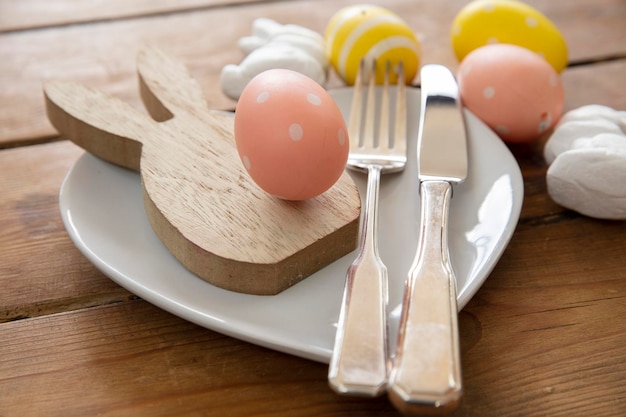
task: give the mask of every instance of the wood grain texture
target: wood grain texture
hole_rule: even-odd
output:
[[[69,141],[33,146],[56,135],[45,119],[41,80],[60,79],[78,81],[117,96],[139,109],[135,56],[138,48],[149,42],[180,58],[200,81],[210,109],[232,106],[217,90],[217,75],[222,65],[241,59],[231,44],[248,32],[251,20],[260,15],[321,28],[330,14],[349,1],[301,1],[269,2],[161,15],[145,10],[149,16],[0,34],[0,147],[20,146],[0,151],[0,341],[0,416],[110,416],[399,416],[384,397],[375,400],[337,396],[327,387],[325,365],[278,353],[205,330],[141,301],[102,275],[71,243],[58,214],[57,194],[64,175],[83,151]],[[525,196],[520,221],[507,250],[478,293],[459,316],[465,397],[455,416],[471,417],[622,416],[626,414],[626,223],[590,219],[556,205],[547,194],[545,180],[546,167],[540,142],[510,147],[523,172]],[[594,102],[624,109],[624,24],[626,3],[622,0],[529,1],[555,21],[565,34],[575,66],[564,71],[567,109]],[[451,62],[446,35],[448,21],[463,0],[384,2],[410,20],[428,48],[428,58]],[[2,11],[21,2],[3,1]]]
[[[149,0],[131,1],[117,0],[104,2],[94,1],[85,1],[57,0],[53,1],[43,0],[23,0],[10,4],[6,1],[0,2],[0,32],[34,29],[72,24],[124,19],[175,13],[186,13],[197,10],[225,6],[230,6],[263,0]]]
[[[337,396],[326,386],[326,366],[244,343],[195,326],[138,300],[0,325],[0,404],[5,416],[37,415],[43,409],[47,415],[121,415],[308,416],[326,415],[375,416],[398,416],[396,412],[384,398],[372,400]],[[621,416],[626,408],[626,388],[621,382],[626,374],[626,354],[623,344],[624,277],[604,279],[598,273],[586,286],[569,282],[568,274],[560,274],[554,279],[520,260],[517,255],[525,249],[513,243],[486,284],[459,316],[465,385],[465,400],[453,416],[558,416],[581,415]],[[561,259],[562,243],[572,238],[568,234],[548,249],[546,254]],[[591,248],[591,255],[605,247],[603,242]],[[524,279],[532,273],[538,275],[528,284]],[[613,321],[614,326],[601,326],[604,319]],[[546,227],[546,236],[559,231]]]
[[[234,141],[233,113],[210,112],[199,87],[183,65],[154,48],[140,50],[138,61],[143,96],[149,112],[159,118],[171,115],[167,120],[156,122],[125,103],[79,85],[70,83],[50,83],[44,86],[48,118],[60,133],[91,153],[108,161],[140,172],[146,213],[155,233],[174,256],[193,273],[216,286],[233,291],[262,295],[277,294],[355,249],[360,215],[360,195],[349,174],[344,172],[335,185],[319,196],[300,202],[285,201],[267,194],[254,183],[241,163]]]
[[[0,199],[0,322],[36,316],[128,299],[131,295],[107,279],[80,254],[69,239],[62,223],[58,205],[58,193],[61,182],[69,168],[84,151],[68,141],[38,146],[0,151],[0,188],[4,196]]]
[[[626,72],[626,58],[608,62],[601,62],[583,66],[577,66],[570,69],[564,73],[562,78],[566,96],[566,111],[588,104],[604,104],[617,109],[626,110],[626,86],[621,83],[626,83],[624,75]]]
[[[481,339],[463,359],[466,386],[465,403],[472,404],[470,415],[496,415],[501,403],[507,401],[507,415],[536,416],[603,415],[616,417],[626,412],[626,386],[622,383],[626,370],[626,350],[624,346],[626,303],[626,224],[622,222],[599,221],[567,213],[555,218],[523,218],[518,227],[514,238],[494,271],[465,311],[481,323]]]
[[[184,62],[201,85],[210,109],[231,109],[235,104],[219,90],[219,75],[223,65],[241,62],[242,56],[235,46],[239,38],[249,35],[252,21],[258,17],[271,17],[283,23],[297,23],[321,32],[334,12],[343,6],[355,3],[349,0],[300,0],[253,4],[238,8],[219,7],[188,13],[174,13],[167,15],[101,22],[88,25],[76,25],[0,34],[0,109],[0,146],[13,146],[56,135],[45,117],[41,91],[42,83],[51,79],[71,80],[85,84],[116,96],[138,108],[142,106],[137,91],[135,57],[138,50],[145,45],[155,45]],[[621,0],[577,0],[556,2],[548,0],[533,0],[528,2],[552,19],[563,33],[570,50],[570,61],[577,62],[614,57],[626,57],[626,27],[623,23],[626,16],[626,4]],[[449,25],[466,0],[429,1],[425,0],[389,0],[384,5],[404,17],[418,35],[423,47],[423,63],[442,63],[454,69],[457,65],[449,43]]]
[[[2,325],[0,344],[0,406],[3,417],[32,416],[44,414],[48,416],[220,416],[305,416],[338,415],[364,416],[395,415],[390,404],[384,398],[374,402],[337,396],[329,389],[325,380],[326,366],[254,346],[201,328],[170,315],[140,300],[129,302]]]

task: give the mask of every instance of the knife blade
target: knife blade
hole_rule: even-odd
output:
[[[421,109],[418,142],[418,169],[420,184],[420,236],[415,258],[409,272],[405,285],[396,352],[388,386],[388,395],[395,407],[404,413],[448,413],[457,407],[462,396],[462,387],[457,316],[456,280],[449,256],[447,231],[448,225],[448,214],[453,185],[466,180],[468,169],[467,142],[465,126],[457,85],[453,74],[446,67],[439,65],[426,65],[420,70],[421,86]]]

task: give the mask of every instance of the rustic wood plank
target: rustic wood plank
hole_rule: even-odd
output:
[[[185,12],[189,12],[201,9],[237,5],[265,0],[160,0],[156,1],[150,0],[132,1],[116,0],[104,2],[99,1],[45,0],[21,0],[17,2],[0,1],[0,32],[36,29],[44,27],[59,26],[71,24],[124,19],[141,16],[152,16],[162,14]]]
[[[563,81],[566,94],[566,111],[588,104],[604,104],[619,109],[626,109],[626,83],[624,74],[626,74],[626,58],[618,60],[598,63],[590,65],[572,67],[563,74]]]
[[[464,356],[464,376],[467,390],[465,400],[473,415],[497,415],[498,404],[508,397],[506,412],[502,409],[500,415],[549,416],[587,415],[619,416],[626,410],[626,387],[622,382],[626,374],[626,350],[624,343],[626,304],[626,242],[626,224],[622,222],[601,221],[575,215],[552,222],[522,221],[503,257],[485,284],[466,309],[481,325],[481,340]]]
[[[3,417],[34,415],[67,416],[101,415],[106,416],[164,416],[171,415],[200,416],[222,416],[281,415],[300,416],[349,414],[355,416],[396,415],[391,406],[384,398],[372,401],[337,396],[327,385],[324,365],[261,348],[203,329],[168,314],[142,301],[130,302],[0,325],[0,407]]]
[[[47,415],[202,415],[288,415],[293,416],[334,415],[368,416],[397,414],[384,398],[373,400],[337,396],[326,386],[326,366],[246,344],[188,323],[139,300],[79,311],[0,324],[0,407],[6,416],[36,415],[45,410]],[[522,226],[490,278],[460,316],[462,352],[466,396],[455,416],[548,415],[560,416],[581,415],[619,416],[626,408],[626,351],[623,344],[626,285],[622,239],[625,226],[579,217],[576,228],[564,221],[540,229]],[[607,238],[585,244],[584,275],[569,260],[575,255],[575,243],[591,234]],[[609,247],[608,261],[598,262],[598,255]],[[540,261],[529,264],[526,259],[543,253]],[[80,381],[81,396],[74,395]],[[599,325],[609,320],[613,326]]]
[[[130,294],[102,275],[74,246],[67,234],[61,220],[58,204],[58,193],[61,182],[68,169],[84,151],[69,142],[56,143],[0,151],[0,166],[2,170],[0,177],[0,188],[3,192],[0,207],[0,322],[107,303],[132,298]]]
[[[297,23],[322,32],[330,16],[341,7],[351,3],[347,0],[332,0],[314,1],[309,0],[248,5],[234,9],[220,8],[119,21],[107,21],[94,24],[0,34],[0,55],[4,57],[0,64],[0,109],[0,146],[16,146],[21,143],[53,137],[55,132],[45,118],[41,88],[43,82],[53,79],[72,80],[114,94],[140,108],[135,63],[135,57],[139,48],[147,44],[155,45],[184,62],[200,82],[211,108],[233,108],[234,103],[219,91],[219,74],[223,65],[240,62],[242,56],[235,46],[238,39],[249,34],[251,22],[257,17],[266,16],[285,23]],[[626,57],[626,27],[623,23],[626,15],[626,3],[620,0],[552,2],[547,0],[534,0],[529,2],[550,17],[562,31],[570,47],[570,59],[577,62],[604,57]],[[449,28],[441,22],[450,22],[466,0],[452,0],[439,2],[404,0],[393,0],[384,5],[405,18],[422,39],[424,63],[438,62],[455,68],[457,64],[449,44]],[[621,76],[615,82],[624,82]]]
[[[621,0],[602,0],[590,1],[586,0],[560,1],[524,1],[535,7],[552,20],[563,34],[569,49],[569,62],[573,64],[615,57],[625,58],[626,46],[623,42],[626,37],[626,4]]]

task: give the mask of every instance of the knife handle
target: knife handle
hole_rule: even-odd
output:
[[[405,286],[395,362],[391,372],[388,390],[390,400],[399,411],[410,414],[416,413],[437,414],[447,413],[458,407],[462,394],[455,277],[448,257],[447,230],[449,204],[452,191],[451,185],[448,181],[429,180],[420,183],[421,213],[421,227],[418,249]]]

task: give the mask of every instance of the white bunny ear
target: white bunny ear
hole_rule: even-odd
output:
[[[280,68],[296,71],[305,75],[322,85],[326,82],[326,69],[322,67],[318,61],[309,54],[298,48],[291,45],[279,43],[271,43],[266,46],[255,50],[251,53],[238,65],[227,65],[222,69],[221,78],[221,86],[224,93],[231,98],[237,100],[245,87],[255,76],[266,70]]]
[[[282,43],[290,45],[299,49],[308,54],[319,62],[322,67],[327,68],[329,67],[329,59],[327,55],[324,42],[308,37],[304,37],[288,33],[280,34],[272,38],[271,43]]]
[[[273,20],[266,18],[258,18],[253,23],[252,32],[252,36],[244,37],[239,40],[238,44],[241,51],[246,55],[250,54],[254,50],[276,41],[289,43],[302,48],[311,53],[322,62],[322,60],[326,60],[323,35],[302,26],[291,24],[283,25]]]
[[[608,120],[614,123],[619,124],[620,121],[624,122],[626,117],[626,112],[622,111],[619,111],[607,106],[594,104],[579,107],[568,112],[563,115],[559,123],[563,124],[572,121],[583,121],[604,120]]]
[[[252,34],[256,37],[268,40],[272,38],[275,34],[279,32],[283,26],[279,23],[271,19],[267,18],[258,18],[253,21],[252,28]]]
[[[577,139],[571,146],[572,149],[603,149],[607,154],[616,153],[626,155],[626,135],[620,132],[618,133],[601,133],[593,137]]]
[[[589,120],[577,119],[570,120],[564,123],[560,122],[555,130],[545,145],[544,150],[544,157],[547,163],[551,164],[558,155],[572,148],[575,141],[581,138],[589,138],[602,133],[623,133],[619,126],[610,120],[598,118]]]
[[[626,152],[608,152],[603,148],[581,148],[567,151],[559,155],[548,169],[547,176],[547,185],[550,196],[557,204],[576,211],[584,215],[596,218],[619,220],[626,220]]]
[[[258,18],[253,22],[252,29],[252,34],[257,37],[263,38],[269,40],[273,39],[275,36],[287,34],[308,38],[315,40],[323,41],[323,36],[317,32],[302,26],[294,24],[281,24],[269,18]]]
[[[253,51],[263,46],[268,42],[264,39],[259,37],[253,36],[242,37],[238,42],[238,45],[240,50],[245,56],[249,55]]]
[[[239,48],[244,55],[248,55],[253,51],[267,44],[280,29],[281,25],[271,19],[265,18],[258,18],[254,20],[252,27],[252,35],[240,39],[238,43]]]
[[[310,39],[316,42],[324,42],[324,37],[319,33],[305,27],[298,25],[292,24],[288,24],[282,26],[279,31],[276,32],[274,36],[279,35],[283,35],[287,34],[304,38]]]

